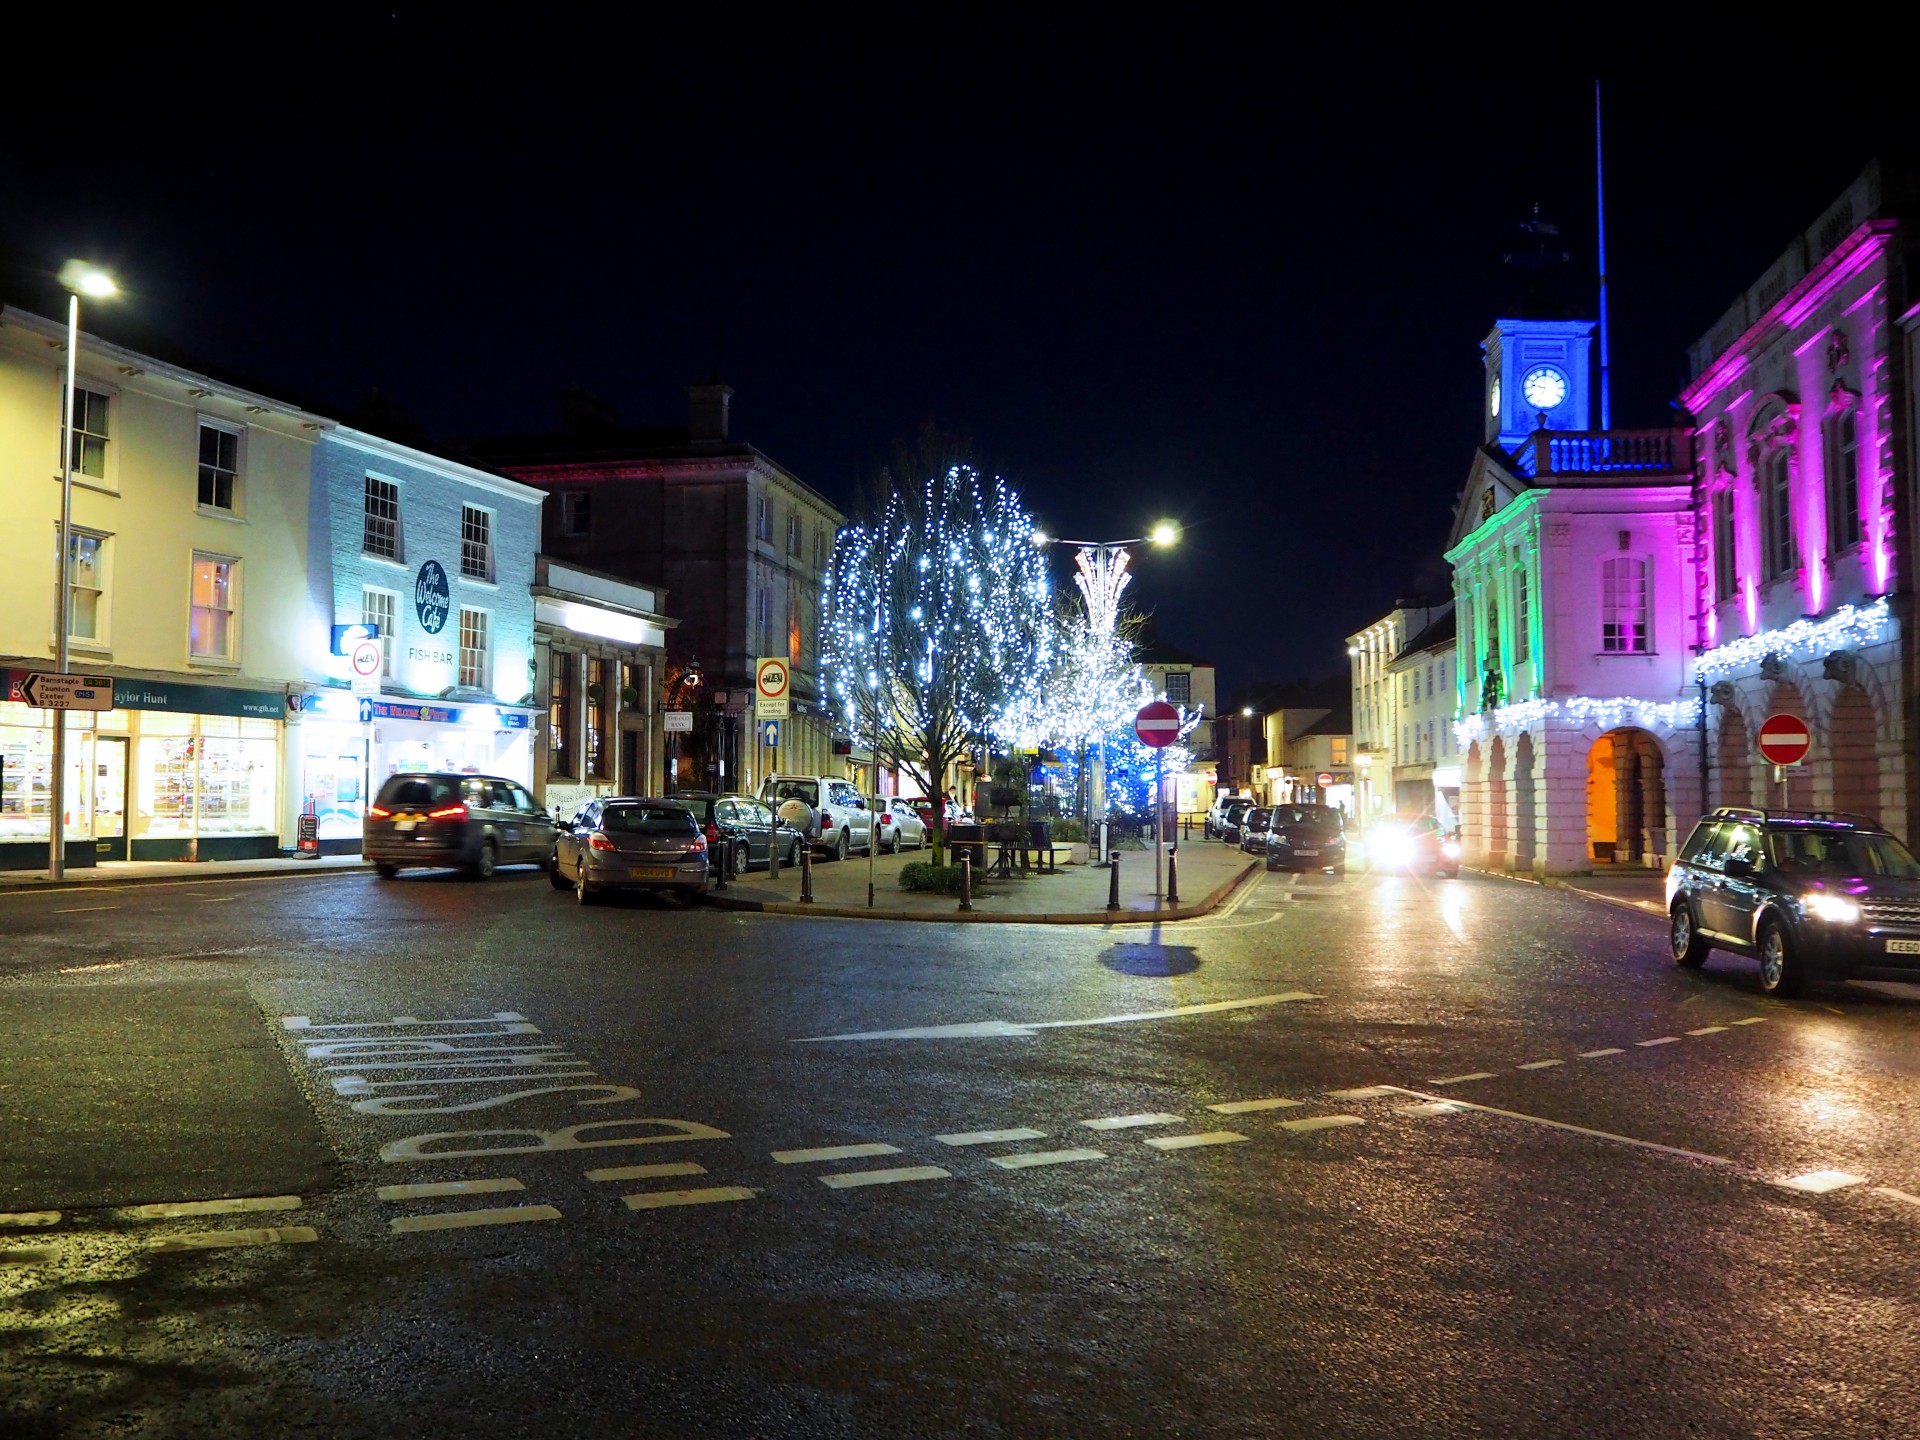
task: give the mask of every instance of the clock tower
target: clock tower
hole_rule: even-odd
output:
[[[1505,318],[1497,320],[1482,344],[1485,369],[1484,408],[1486,441],[1510,453],[1543,423],[1551,430],[1590,430],[1595,321],[1579,319],[1533,319]]]

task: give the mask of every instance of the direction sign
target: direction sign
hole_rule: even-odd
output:
[[[31,707],[55,710],[111,711],[114,707],[114,680],[110,677],[40,672],[27,674],[19,685],[23,703]]]
[[[763,745],[770,748],[778,748],[780,744],[781,732],[781,722],[777,719],[770,719],[761,722],[760,727]]]
[[[1177,737],[1180,727],[1180,716],[1174,706],[1163,701],[1156,701],[1146,704],[1137,714],[1135,724],[1136,734],[1143,744],[1156,749],[1172,744]]]
[[[1766,717],[1757,732],[1756,746],[1763,758],[1774,765],[1793,766],[1802,763],[1810,751],[1812,738],[1806,721],[1790,714],[1776,712]]]

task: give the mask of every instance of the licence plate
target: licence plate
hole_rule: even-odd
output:
[[[1293,854],[1303,857],[1313,857],[1317,858],[1320,852],[1316,849],[1296,849]]]
[[[393,828],[398,832],[410,832],[415,829],[418,822],[415,818],[408,817],[394,819]]]
[[[1897,954],[1920,955],[1920,939],[1888,939],[1886,943],[1886,953]]]
[[[630,871],[630,878],[638,880],[647,879],[657,880],[674,878],[674,870],[665,868],[633,867]]]

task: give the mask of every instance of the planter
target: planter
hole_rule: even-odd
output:
[[[1070,852],[1067,863],[1071,865],[1087,865],[1090,855],[1090,848],[1087,842],[1069,842],[1069,848]]]

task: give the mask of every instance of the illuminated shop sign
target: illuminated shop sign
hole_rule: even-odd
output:
[[[483,705],[453,706],[423,702],[413,703],[355,697],[344,691],[333,690],[292,696],[288,704],[295,712],[329,718],[367,723],[377,720],[396,720],[452,724],[499,730],[526,730],[531,728],[532,718],[529,713]]]
[[[451,594],[447,573],[438,561],[429,560],[420,567],[416,577],[414,602],[417,616],[422,627],[428,634],[438,634],[445,626],[449,613]]]

